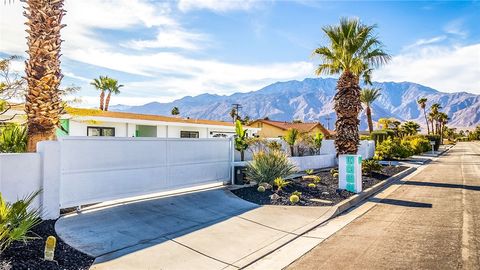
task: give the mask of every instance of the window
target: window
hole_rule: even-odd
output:
[[[115,135],[115,128],[107,127],[87,127],[87,136],[110,136],[114,137]]]
[[[181,131],[180,133],[180,137],[183,138],[199,138],[199,132],[197,131]]]

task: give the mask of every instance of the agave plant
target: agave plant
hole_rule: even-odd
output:
[[[246,177],[251,181],[255,181],[260,184],[261,183],[268,183],[272,186],[274,180],[280,177],[285,177],[290,175],[294,173],[296,169],[295,165],[290,162],[286,154],[280,151],[269,151],[267,152],[261,151],[254,154],[253,161],[248,163],[246,173]]]
[[[21,241],[25,242],[34,239],[34,237],[28,235],[31,229],[40,223],[40,211],[37,209],[31,209],[30,205],[35,198],[39,195],[40,191],[37,191],[12,204],[5,201],[0,192],[0,253],[10,246],[14,241]]]

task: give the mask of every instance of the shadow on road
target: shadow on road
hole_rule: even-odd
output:
[[[392,199],[381,199],[373,198],[371,201],[378,203],[394,205],[401,206],[409,207],[424,208],[432,208],[432,204],[428,203],[415,202],[402,200]]]
[[[428,187],[432,187],[451,188],[456,188],[461,189],[459,188],[476,191],[480,191],[480,186],[465,185],[457,184],[437,183],[428,182],[412,181],[402,181],[402,183],[400,184],[407,185],[424,186]]]

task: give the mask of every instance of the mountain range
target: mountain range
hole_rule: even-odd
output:
[[[235,93],[231,95],[202,94],[194,97],[189,96],[167,103],[153,102],[138,106],[115,105],[110,110],[148,114],[170,115],[171,109],[175,106],[179,108],[182,117],[231,121],[230,112],[234,103],[243,105],[239,112],[242,117],[247,115],[252,119],[263,118],[267,117],[272,120],[287,121],[298,120],[307,121],[319,121],[327,127],[333,129],[335,118],[332,101],[335,93],[336,79],[330,78],[308,78],[301,81],[294,80],[290,81],[273,83],[259,90],[245,93]],[[450,119],[448,126],[460,128],[470,128],[480,124],[480,96],[466,92],[444,93],[426,86],[410,82],[374,82],[372,87],[381,88],[381,95],[372,105],[372,116],[374,121],[386,117],[392,117],[402,121],[413,120],[425,127],[425,119],[416,101],[421,97],[427,97],[427,108],[434,103],[440,103],[443,108],[441,111],[447,113]],[[361,122],[361,130],[367,129],[365,112],[363,110],[360,116]]]

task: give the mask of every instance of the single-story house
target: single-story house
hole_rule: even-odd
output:
[[[287,130],[292,129],[296,129],[302,133],[314,134],[321,131],[325,138],[330,138],[331,136],[330,132],[326,129],[320,123],[316,122],[305,123],[297,122],[274,121],[272,120],[260,119],[254,121],[249,124],[249,127],[254,128],[260,129],[257,133],[258,136],[264,138],[277,138],[285,136]]]
[[[107,111],[103,111],[96,109],[74,108],[67,108],[67,113],[62,115],[60,122],[61,126],[57,131],[57,136],[103,136],[126,137],[149,137],[172,138],[203,138],[230,137],[235,135],[235,125],[229,122],[166,116]],[[25,115],[23,111],[23,106],[15,106],[4,115],[4,118],[10,117],[16,114],[14,122],[25,122]],[[249,136],[255,136],[260,129],[256,128],[249,128],[247,132]]]

